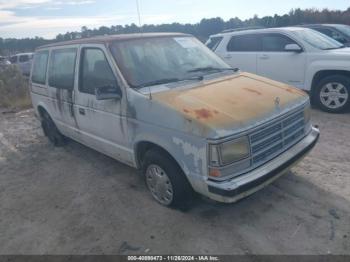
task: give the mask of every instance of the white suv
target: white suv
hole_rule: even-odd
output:
[[[206,45],[215,52],[233,67],[241,68],[241,70],[264,76],[296,87],[309,92],[313,102],[323,110],[328,112],[337,113],[341,112],[350,106],[350,48],[346,48],[340,43],[316,31],[310,29],[294,27],[292,28],[280,28],[249,30],[243,30],[227,32],[211,36]]]

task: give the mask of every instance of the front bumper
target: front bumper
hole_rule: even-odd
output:
[[[221,182],[209,181],[211,180],[206,181],[207,185],[207,196],[215,201],[230,203],[235,202],[259,190],[272,182],[284,174],[294,165],[298,162],[314,147],[318,140],[319,136],[319,130],[313,127],[310,133],[306,137],[291,148],[286,151],[266,164],[248,173],[232,179]]]

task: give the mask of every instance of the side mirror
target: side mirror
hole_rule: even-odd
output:
[[[286,45],[284,50],[288,52],[295,52],[299,53],[302,52],[302,49],[299,45],[295,44],[288,44]]]
[[[95,93],[97,101],[98,100],[102,100],[119,99],[117,100],[121,99],[122,95],[122,94],[119,88],[115,86],[102,86],[104,87],[99,87],[95,88]]]

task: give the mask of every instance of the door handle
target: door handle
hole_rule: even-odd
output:
[[[227,59],[231,59],[233,57],[230,55],[225,55],[224,58]]]
[[[262,54],[259,58],[263,60],[266,60],[270,58],[270,56],[265,54],[263,56]]]
[[[81,115],[85,115],[85,109],[81,108],[79,108],[79,114]]]

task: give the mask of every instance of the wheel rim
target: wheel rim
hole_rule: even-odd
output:
[[[343,84],[335,82],[333,82],[325,85],[321,88],[320,97],[321,103],[328,108],[335,109],[337,109],[343,107],[348,101],[349,96],[347,88]]]
[[[170,180],[168,176],[164,170],[160,167],[157,165],[152,164],[147,168],[146,175],[146,179],[147,185],[152,194],[152,195],[157,201],[163,205],[170,205],[173,200],[173,188]]]

